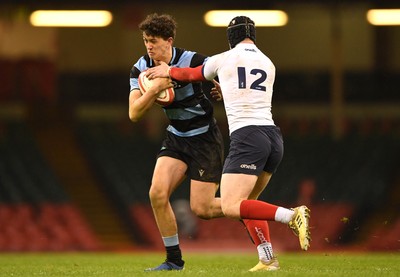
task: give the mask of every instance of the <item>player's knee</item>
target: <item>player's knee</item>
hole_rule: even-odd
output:
[[[212,214],[209,208],[204,206],[196,205],[197,206],[192,205],[191,208],[194,214],[198,217],[202,219],[203,219],[207,220],[212,218]]]
[[[167,202],[169,201],[169,197],[168,192],[166,189],[163,189],[158,186],[152,185],[149,191],[149,197],[152,205],[163,205]]]
[[[221,208],[223,213],[225,217],[230,217],[230,211],[228,207],[226,206],[221,205]]]
[[[222,212],[223,213],[225,217],[229,218],[238,219],[240,218],[240,216],[237,212],[235,208],[235,205],[231,205],[223,202],[221,202],[221,206]]]

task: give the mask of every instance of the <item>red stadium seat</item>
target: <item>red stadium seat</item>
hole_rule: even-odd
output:
[[[398,218],[394,223],[390,224],[390,222],[383,222],[376,228],[372,231],[367,240],[365,244],[368,250],[379,251],[400,251],[400,218]]]

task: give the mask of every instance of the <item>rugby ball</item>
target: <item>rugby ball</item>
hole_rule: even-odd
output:
[[[162,106],[166,106],[170,105],[173,101],[175,97],[174,87],[172,87],[165,90],[161,91],[155,101],[158,104]],[[145,93],[151,88],[152,84],[152,80],[150,80],[145,76],[146,72],[144,71],[140,73],[138,80],[140,90],[143,95]]]

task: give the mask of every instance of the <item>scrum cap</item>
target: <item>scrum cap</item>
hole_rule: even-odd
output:
[[[245,16],[237,16],[231,20],[228,26],[227,31],[228,43],[229,41],[230,48],[234,48],[237,44],[246,38],[250,38],[255,44],[256,40],[256,34],[255,25],[254,21],[249,18]]]

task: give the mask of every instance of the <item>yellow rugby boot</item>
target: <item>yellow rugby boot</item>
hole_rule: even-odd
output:
[[[249,270],[250,272],[263,271],[275,271],[279,269],[279,263],[276,257],[275,257],[268,261],[264,261],[260,260],[258,264]]]
[[[300,206],[293,209],[295,213],[292,219],[288,224],[289,228],[293,231],[295,235],[299,237],[299,241],[300,243],[301,249],[306,251],[310,246],[311,236],[311,234],[309,230],[309,226],[310,210],[305,206]]]

